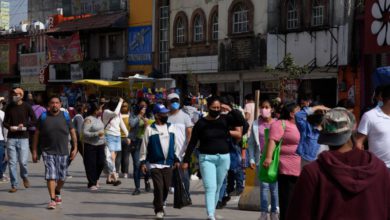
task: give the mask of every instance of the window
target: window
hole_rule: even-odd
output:
[[[201,16],[197,14],[194,20],[194,34],[193,39],[194,37],[194,42],[199,42],[203,41],[203,20]]]
[[[176,26],[176,43],[179,44],[183,44],[185,41],[185,29],[183,20],[180,16],[180,18],[178,18]]]
[[[321,26],[323,25],[324,17],[324,5],[322,5],[320,0],[313,0],[312,15],[312,26]]]
[[[233,33],[244,33],[249,31],[248,12],[248,10],[241,4],[239,4],[234,8],[233,13]]]
[[[102,58],[106,58],[107,49],[106,48],[106,36],[104,35],[102,36],[100,36],[99,39],[99,54],[100,56],[98,57]]]
[[[170,73],[169,72],[169,50],[168,46],[169,44],[168,40],[169,40],[168,36],[169,30],[169,6],[161,6],[160,9],[160,28],[159,33],[160,31],[159,42],[159,59],[160,71],[164,74]]]
[[[218,15],[216,12],[212,17],[212,40],[218,40]]]
[[[123,56],[122,52],[123,48],[122,43],[122,35],[120,34],[116,34],[114,35],[109,35],[108,38],[109,57],[112,58],[116,58],[121,57]]]
[[[298,28],[298,24],[299,20],[297,7],[296,2],[295,0],[291,0],[288,2],[287,15],[287,29],[289,29],[289,30]]]

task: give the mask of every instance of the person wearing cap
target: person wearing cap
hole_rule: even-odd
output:
[[[176,140],[176,135],[177,131],[174,125],[168,123],[168,115],[169,111],[163,104],[156,104],[153,110],[156,121],[150,126],[146,127],[145,134],[144,134],[140,152],[141,170],[145,174],[147,170],[146,164],[148,161],[151,175],[154,187],[154,199],[153,203],[156,216],[157,219],[163,219],[165,214],[163,206],[168,194],[169,188],[171,186],[172,174],[172,166],[179,167],[179,163],[180,161],[178,156],[180,152],[180,148]]]
[[[29,146],[29,139],[28,128],[35,126],[36,122],[36,118],[31,106],[23,101],[24,91],[20,88],[15,88],[12,92],[12,103],[6,108],[4,120],[3,125],[8,130],[7,143],[7,150],[9,162],[9,171],[11,179],[11,188],[8,192],[12,193],[16,192],[19,183],[17,175],[17,163],[19,160],[20,168],[20,175],[23,180],[24,187],[29,189],[30,185],[28,178],[28,168]]]
[[[287,219],[311,220],[316,219],[352,219],[356,220],[363,219],[390,219],[390,175],[384,163],[371,152],[359,150],[355,145],[352,135],[355,122],[355,116],[345,108],[335,108],[326,113],[321,124],[322,128],[318,141],[319,144],[328,145],[330,150],[320,154],[317,160],[305,166],[295,186],[294,192],[287,213]]]
[[[189,115],[183,112],[180,108],[180,99],[179,95],[175,93],[172,93],[168,95],[167,99],[169,103],[170,115],[169,113],[168,122],[174,124],[177,129],[176,137],[180,150],[179,159],[182,160],[185,152],[187,148],[188,143],[191,137],[192,129],[194,125]],[[189,193],[190,185],[190,178],[189,171],[185,170],[182,175],[185,188]]]

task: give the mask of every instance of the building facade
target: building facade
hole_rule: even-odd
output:
[[[63,0],[28,0],[28,20],[31,22],[35,21],[39,21],[46,24],[46,20],[52,15],[58,14],[61,10],[63,7]]]
[[[7,1],[2,0],[1,2],[0,0],[0,30],[8,30],[10,26],[10,3]]]

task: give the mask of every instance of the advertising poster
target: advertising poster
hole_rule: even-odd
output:
[[[129,27],[128,42],[128,65],[141,65],[152,64],[152,26],[139,26],[137,27]]]
[[[80,43],[80,38],[78,33],[75,33],[70,37],[63,39],[58,39],[50,37],[47,38],[47,43],[50,63],[54,64],[57,63],[68,63],[82,61],[82,55]]]

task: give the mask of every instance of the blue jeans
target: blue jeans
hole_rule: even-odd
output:
[[[228,195],[226,194],[227,180],[227,176],[224,180],[220,190],[219,198],[219,202],[222,202],[223,198]]]
[[[260,182],[260,199],[261,203],[260,212],[268,212],[269,200],[269,196],[270,194],[271,204],[271,213],[275,213],[277,211],[278,201],[278,184],[277,182],[273,183]],[[258,169],[260,168],[258,167],[257,167]]]
[[[5,155],[5,143],[4,141],[0,141],[0,179],[4,178],[3,177],[3,173],[5,169],[6,165],[6,163],[3,163],[3,162]]]
[[[17,162],[19,161],[20,170],[20,174],[21,178],[27,178],[28,176],[28,168],[27,170],[29,151],[29,145],[28,138],[25,138],[21,139],[8,139],[7,144],[7,150],[9,158],[9,170],[11,182],[11,186],[16,188],[18,186],[19,182],[17,175]]]
[[[230,166],[230,154],[220,154],[214,155],[204,154],[200,154],[199,157],[200,168],[202,176],[202,179],[205,190],[205,199],[207,211],[208,216],[214,216],[217,203],[219,199],[219,195],[221,187],[228,171]]]
[[[133,162],[133,176],[136,189],[140,189],[141,172],[140,167],[140,149],[142,141],[143,140],[136,138],[138,139],[133,140],[131,144],[135,145],[133,151],[132,149],[131,154]],[[150,174],[150,170],[148,169],[147,173],[144,176],[145,183],[149,181]]]

